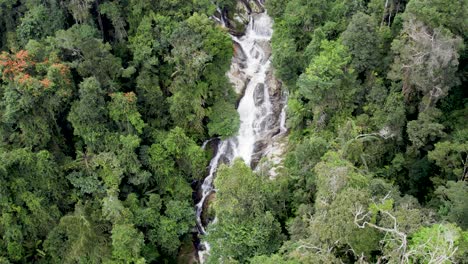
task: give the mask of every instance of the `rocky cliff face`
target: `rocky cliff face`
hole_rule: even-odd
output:
[[[265,11],[262,5],[265,2],[262,0],[238,0],[237,4],[233,10],[223,9],[218,9],[214,16],[215,16],[217,21],[222,21],[229,30],[231,35],[239,37],[245,34],[246,28],[249,22],[249,15],[256,13],[262,13]]]

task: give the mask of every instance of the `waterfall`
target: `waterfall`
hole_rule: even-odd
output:
[[[209,173],[201,187],[202,198],[196,205],[196,217],[198,232],[204,236],[206,232],[202,217],[205,202],[215,190],[213,184],[217,169],[221,163],[229,164],[236,158],[240,156],[249,167],[255,168],[260,158],[266,155],[270,158],[272,154],[279,152],[278,138],[286,132],[285,121],[286,117],[285,104],[287,95],[281,92],[281,83],[274,78],[270,60],[271,52],[270,40],[272,35],[272,19],[265,13],[250,13],[250,20],[244,36],[238,37],[231,35],[235,49],[230,70],[227,74],[237,93],[243,95],[237,108],[240,118],[241,124],[237,135],[233,137],[219,142],[216,153],[209,165]],[[202,264],[209,251],[209,244],[203,241],[204,249],[198,249],[199,257]],[[280,159],[272,157],[274,163],[279,163]]]

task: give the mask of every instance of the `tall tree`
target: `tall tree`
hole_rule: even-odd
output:
[[[358,13],[353,16],[347,28],[342,34],[343,44],[347,46],[352,56],[352,66],[357,72],[361,72],[365,70],[375,70],[379,65],[381,60],[381,56],[379,48],[380,42],[380,38],[377,32],[376,23],[371,17],[363,13]]]
[[[420,101],[420,112],[435,105],[440,99],[446,96],[450,88],[458,84],[458,79],[456,73],[459,62],[459,49],[461,48],[462,42],[460,38],[454,35],[442,27],[434,28],[429,27],[415,17],[409,15],[405,21],[401,37],[393,41],[392,49],[397,55],[392,66],[392,70],[389,74],[389,78],[395,80],[401,80],[403,84],[403,93],[407,100]]]
[[[43,148],[51,141],[59,144],[62,137],[57,122],[58,116],[68,104],[74,89],[69,68],[59,60],[54,53],[50,54],[38,47],[39,43],[35,42],[29,48],[33,51],[23,50],[13,54],[4,52],[0,55],[0,67],[2,84],[0,109],[2,109],[1,122],[2,142],[22,146]]]
[[[218,220],[215,224],[209,226],[207,238],[212,247],[211,254],[208,261],[211,263],[217,263],[231,259],[237,260],[244,264],[248,258],[258,254],[266,254],[273,253],[280,245],[282,238],[280,226],[274,216],[277,212],[272,211],[272,203],[274,203],[274,194],[271,188],[273,183],[268,183],[266,179],[254,174],[240,159],[236,159],[232,167],[222,166],[219,170],[215,181],[215,185],[218,189],[214,206]]]

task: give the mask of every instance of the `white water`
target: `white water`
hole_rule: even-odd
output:
[[[278,144],[275,144],[275,138],[286,133],[285,121],[286,117],[285,108],[280,106],[282,111],[275,111],[274,103],[284,104],[284,98],[274,100],[270,94],[271,89],[270,84],[275,82],[267,80],[273,78],[270,57],[270,41],[272,33],[272,19],[265,13],[250,15],[250,20],[244,36],[239,37],[232,36],[233,41],[237,48],[230,70],[227,74],[231,82],[238,93],[245,92],[237,108],[241,122],[238,135],[232,138],[219,142],[215,157],[211,160],[209,173],[201,186],[202,198],[196,206],[197,225],[200,234],[206,234],[201,218],[205,201],[211,193],[215,192],[213,182],[218,166],[223,162],[231,163],[236,158],[240,156],[249,167],[253,165],[253,155],[259,151],[260,156],[270,153],[277,153]],[[198,251],[200,262],[203,263],[210,248],[208,242],[202,242],[206,250]],[[259,141],[266,142],[261,149],[255,147]]]

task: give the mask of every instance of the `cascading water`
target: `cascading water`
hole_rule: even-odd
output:
[[[285,121],[286,115],[284,107],[286,96],[281,91],[281,84],[273,76],[270,59],[271,53],[270,39],[272,34],[272,19],[265,13],[250,13],[250,20],[244,36],[240,37],[232,36],[235,51],[230,70],[227,74],[230,80],[239,94],[244,94],[237,107],[241,122],[238,135],[232,138],[223,140],[218,143],[217,151],[209,166],[209,173],[201,187],[201,199],[196,205],[197,228],[200,234],[204,235],[206,231],[202,218],[205,203],[214,190],[213,182],[218,166],[222,163],[230,164],[237,157],[242,158],[246,164],[254,168],[262,156],[266,155],[271,158],[273,163],[279,163],[280,159],[273,157],[281,146],[277,143],[279,138],[286,133]],[[209,252],[209,245],[205,242],[201,243],[205,247],[198,250],[199,258],[202,263]]]

